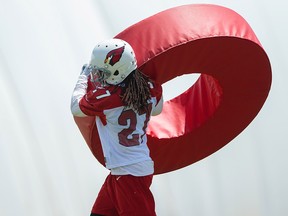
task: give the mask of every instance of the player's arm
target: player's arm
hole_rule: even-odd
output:
[[[71,111],[74,116],[83,117],[87,116],[81,111],[81,110],[79,105],[80,101],[86,93],[87,92],[88,80],[88,76],[89,72],[87,67],[85,66],[83,66],[81,74],[80,74],[77,82],[72,94],[70,107]]]
[[[162,86],[154,82],[155,83],[150,83],[151,93],[153,97],[156,97],[156,105],[152,110],[152,111],[151,115],[154,116],[158,115],[162,112],[163,106],[163,91]]]
[[[161,96],[161,98],[158,103],[152,111],[152,116],[154,116],[158,115],[162,112],[163,106],[163,96]]]

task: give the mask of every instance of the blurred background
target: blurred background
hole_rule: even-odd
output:
[[[288,30],[288,2],[284,0],[241,0],[215,0],[207,1],[181,0],[159,1],[147,0],[143,1],[127,0],[116,1],[108,0],[85,0],[81,1],[71,0],[0,0],[0,126],[0,216],[7,216],[88,216],[100,188],[108,172],[91,154],[82,137],[70,113],[70,97],[82,65],[88,62],[95,42],[112,37],[131,25],[165,9],[186,4],[201,3],[218,4],[232,9],[244,17],[251,26],[269,56],[272,65],[273,81],[269,96],[261,111],[251,124],[230,143],[209,157],[183,169],[154,177],[152,188],[155,198],[157,215],[162,216],[284,216],[288,215],[288,178],[287,163],[288,141],[287,137],[288,107],[288,63],[287,58],[288,44],[287,40]],[[164,86],[164,100],[172,98],[190,86],[195,77],[183,80],[175,80],[172,86],[168,84]]]

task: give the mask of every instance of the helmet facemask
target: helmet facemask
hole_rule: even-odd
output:
[[[106,83],[106,79],[107,79],[111,76],[111,72],[108,70],[104,68],[99,68],[95,66],[90,65],[89,67],[91,80],[94,84],[98,84],[101,83],[99,84],[104,85],[108,84]]]

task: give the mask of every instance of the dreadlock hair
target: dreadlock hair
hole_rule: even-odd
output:
[[[151,97],[149,82],[151,82],[151,81],[148,76],[144,75],[140,70],[136,69],[131,73],[128,76],[123,82],[122,89],[122,93],[121,95],[122,101],[125,105],[125,106],[133,108],[138,114],[143,112],[147,112],[148,110],[148,100],[152,98]]]

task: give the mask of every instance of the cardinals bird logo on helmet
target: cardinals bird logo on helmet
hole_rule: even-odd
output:
[[[109,65],[114,66],[115,63],[119,62],[119,61],[121,58],[125,48],[124,46],[122,47],[121,47],[117,49],[112,50],[107,54],[105,59],[104,62],[106,64],[111,64]]]

